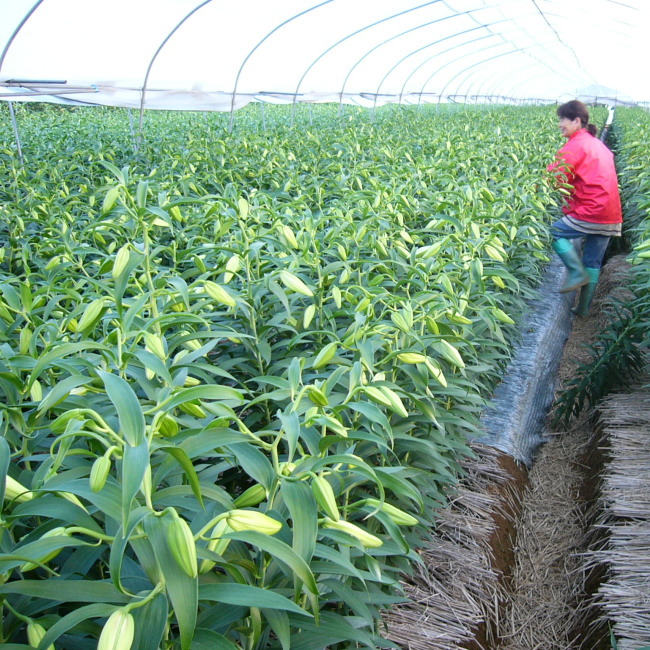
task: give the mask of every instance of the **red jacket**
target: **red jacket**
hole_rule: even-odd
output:
[[[622,212],[613,154],[600,140],[583,128],[575,132],[557,153],[555,162],[548,166],[548,171],[552,172],[560,183],[567,183],[574,187],[563,208],[563,212],[577,219],[590,222],[611,224],[622,222]]]

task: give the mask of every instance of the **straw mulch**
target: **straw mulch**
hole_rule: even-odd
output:
[[[581,497],[581,489],[584,479],[583,469],[577,461],[585,455],[589,440],[584,424],[580,427],[544,445],[535,460],[529,476],[529,484],[523,497],[521,514],[517,526],[516,549],[511,591],[507,595],[506,607],[498,628],[499,648],[505,650],[563,649],[579,647],[577,625],[580,598],[586,591],[581,570],[581,559],[574,554],[582,546],[587,529],[588,506]]]
[[[503,571],[498,567],[499,559],[494,557],[495,535],[503,535],[513,524],[513,513],[510,504],[516,497],[512,478],[523,471],[495,449],[475,444],[476,458],[465,461],[466,476],[448,507],[440,513],[430,546],[421,553],[423,564],[404,584],[405,593],[412,600],[393,609],[385,618],[389,631],[387,637],[408,650],[447,650],[455,648],[478,648],[492,647],[493,619],[504,597]]]
[[[650,646],[650,436],[650,387],[647,382],[645,387],[628,394],[610,396],[600,407],[609,458],[603,478],[601,504],[603,515],[601,525],[606,532],[606,543],[593,553],[592,560],[606,569],[607,578],[600,586],[597,603],[602,611],[601,618],[608,622],[616,639],[618,648],[625,650],[637,650],[643,646]]]

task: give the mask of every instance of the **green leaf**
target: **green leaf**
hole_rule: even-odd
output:
[[[142,363],[143,367],[151,371],[164,380],[168,384],[173,384],[173,379],[166,364],[157,356],[147,350],[139,349],[134,356]]]
[[[179,445],[187,454],[191,459],[209,454],[216,449],[239,443],[245,443],[250,444],[251,437],[238,431],[219,426],[210,425],[200,432],[182,441]]]
[[[13,549],[11,554],[0,555],[0,572],[5,573],[17,567],[26,562],[31,562],[35,563],[48,554],[67,547],[71,547],[88,545],[88,543],[73,537],[62,535],[54,535],[56,536],[40,538],[24,544]]]
[[[106,194],[103,201],[102,206],[102,213],[105,214],[109,212],[114,206],[119,196],[120,186],[114,186],[109,189]]]
[[[180,389],[171,399],[164,403],[165,409],[170,410],[186,402],[199,399],[208,400],[216,400],[225,402],[232,406],[238,406],[242,404],[244,400],[242,393],[235,389],[229,387],[216,385],[206,385]]]
[[[380,646],[376,643],[376,639],[365,631],[355,628],[344,616],[331,612],[323,612],[319,623],[308,621],[301,623],[292,620],[294,630],[301,630],[291,636],[291,646],[303,650],[323,650],[323,642],[326,638],[326,643],[330,646],[345,642],[347,647],[356,647],[351,642],[365,646],[374,650],[378,647],[387,647],[384,643]],[[388,647],[399,647],[391,643]]]
[[[122,528],[115,534],[115,538],[110,547],[109,567],[111,577],[116,588],[122,591],[122,564],[125,556],[125,552],[127,545],[134,530],[147,515],[151,513],[147,507],[142,507],[135,510],[130,513],[126,528]],[[151,563],[143,566],[154,583],[156,577],[153,573]]]
[[[275,479],[275,472],[267,456],[251,444],[245,443],[243,444],[230,444],[227,447],[234,455],[244,471],[257,482],[262,484],[268,490],[270,490]]]
[[[448,361],[454,366],[460,368],[465,368],[465,364],[460,354],[456,348],[443,338],[433,343],[433,347]]]
[[[285,433],[288,444],[288,454],[287,461],[291,462],[294,456],[301,429],[298,414],[294,412],[288,413],[280,413],[279,416],[282,423],[282,427]]]
[[[390,431],[391,427],[387,418],[381,409],[377,406],[369,402],[351,402],[346,405],[352,409],[362,414],[369,420],[378,424],[386,431]]]
[[[236,645],[221,634],[209,629],[197,628],[192,644],[192,650],[239,650],[240,646]]]
[[[58,382],[47,394],[37,407],[37,412],[44,412],[56,405],[68,396],[71,390],[80,386],[86,385],[92,382],[92,378],[82,375],[73,375]]]
[[[146,439],[136,447],[126,445],[124,448],[122,466],[122,497],[121,501],[122,509],[122,527],[126,528],[130,513],[133,501],[141,486],[145,473],[150,461],[150,456],[148,443]]]
[[[316,461],[311,468],[314,472],[326,466],[333,466],[339,463],[348,466],[349,471],[360,474],[366,477],[376,484],[382,498],[384,490],[381,482],[380,482],[374,469],[359,457],[350,455],[339,454],[324,457]]]
[[[183,278],[176,276],[168,279],[169,284],[175,288],[175,289],[181,296],[185,305],[189,305],[190,302],[189,291],[187,283]]]
[[[180,504],[194,507],[194,504],[191,498],[187,498],[192,496],[191,489],[188,485],[177,485],[172,487],[158,489],[153,496],[153,502],[155,507],[163,508],[169,505]],[[204,481],[201,486],[203,498],[212,501],[220,505],[222,510],[228,510],[233,508],[233,501],[230,495],[221,486],[206,484]]]
[[[322,558],[332,563],[337,571],[341,571],[341,575],[348,575],[356,577],[362,584],[366,584],[362,573],[359,570],[349,559],[348,554],[344,554],[333,548],[324,544],[317,543],[314,552],[314,556]]]
[[[376,468],[376,475],[384,487],[390,490],[401,499],[409,499],[417,504],[421,509],[423,505],[422,497],[419,491],[413,485],[403,478],[398,475],[398,472],[404,472],[403,468],[397,467],[384,467],[382,468]]]
[[[165,587],[173,608],[180,632],[181,650],[190,650],[196,624],[198,608],[198,577],[190,578],[178,565],[167,546],[167,523],[163,517],[151,515],[144,520],[145,530],[148,536],[161,572],[165,579]]]
[[[6,486],[6,475],[7,477],[11,456],[11,451],[9,445],[4,437],[0,437],[0,510],[1,512],[4,502],[4,497]]]
[[[147,208],[147,212],[158,218],[153,220],[154,225],[162,226],[171,228],[173,227],[169,213],[163,209],[156,206],[151,206]]]
[[[357,615],[361,617],[371,626],[373,620],[373,616],[368,607],[359,596],[360,592],[356,592],[341,581],[333,578],[325,578],[318,583],[328,588],[339,597],[340,602],[350,607]],[[331,601],[331,598],[326,599]]]
[[[394,523],[388,515],[381,511],[377,511],[372,515],[380,521],[381,521],[392,541],[394,541],[405,555],[409,553],[410,547],[398,525]]]
[[[55,489],[61,491],[69,492],[86,500],[101,511],[117,522],[121,522],[121,511],[122,493],[115,483],[109,481],[100,492],[93,492],[90,488],[88,478],[63,481],[55,484]]]
[[[289,387],[294,394],[298,393],[300,389],[301,379],[301,359],[295,355],[291,360],[287,373]]]
[[[171,446],[162,446],[159,449],[167,453],[174,458],[183,469],[193,492],[201,507],[204,507],[199,478],[191,460],[182,448]]]
[[[293,536],[292,547],[295,551],[305,562],[309,563],[313,555],[318,534],[318,509],[312,491],[307,483],[300,481],[283,481],[280,494],[287,506],[293,523]]]
[[[132,536],[129,540],[130,545],[134,551],[142,568],[152,584],[157,584],[162,581],[164,577],[153,548],[152,542],[148,539]]]
[[[120,431],[127,443],[132,447],[136,447],[142,443],[145,437],[145,419],[138,399],[134,391],[126,381],[116,375],[102,371],[97,372],[104,382],[108,396],[115,407],[120,421]]]
[[[102,344],[89,341],[75,343],[68,343],[58,344],[40,357],[33,370],[25,387],[26,391],[30,390],[36,380],[45,369],[51,366],[54,362],[67,356],[79,352],[87,352],[90,350],[109,350],[106,346]]]
[[[22,307],[20,295],[12,285],[8,283],[0,283],[0,289],[6,302],[12,309],[16,311],[20,311]]]
[[[205,628],[216,630],[228,630],[232,629],[233,625],[237,625],[241,621],[249,614],[250,604],[243,606],[230,605],[222,602],[218,603],[211,603],[207,602],[201,605],[201,615],[200,624]],[[234,580],[241,581],[241,584],[245,584],[245,579],[240,572],[236,577],[232,576]]]
[[[280,642],[283,650],[290,650],[290,636],[291,628],[287,612],[277,609],[272,609],[262,608],[262,614],[267,620],[271,628]]]
[[[48,629],[40,644],[40,648],[47,648],[52,644],[63,634],[69,630],[89,619],[98,618],[107,618],[118,608],[112,605],[94,603],[89,605],[79,608],[64,616]]]
[[[242,196],[238,200],[238,210],[239,218],[244,222],[247,220],[249,212],[249,203]]]
[[[144,180],[139,180],[136,190],[136,204],[138,208],[142,208],[146,207],[148,186],[148,181]]]
[[[65,498],[54,493],[41,496],[15,506],[12,513],[14,517],[41,517],[59,522],[63,525],[84,527],[99,533],[105,532],[94,518],[77,505],[72,503]]]
[[[55,578],[44,580],[17,580],[0,585],[0,594],[18,594],[36,598],[48,599],[57,602],[84,602],[124,604],[130,601],[130,597],[116,589],[111,583],[97,580],[67,580]]]
[[[113,295],[119,316],[121,317],[123,313],[123,298],[129,279],[132,275],[134,270],[144,261],[145,255],[130,247],[129,254],[129,258],[124,269],[114,280],[114,284]]]
[[[158,594],[154,599],[143,606],[131,611],[134,616],[135,628],[135,636],[132,644],[132,648],[140,650],[158,650],[167,625],[168,609],[168,600],[164,594]],[[193,641],[192,648],[197,647]]]
[[[311,617],[311,614],[284,596],[273,591],[249,585],[233,583],[220,583],[216,584],[204,584],[199,587],[199,600],[206,600],[227,603],[233,605],[253,606],[263,608],[284,610]],[[260,532],[256,534],[264,536]]]
[[[124,314],[120,310],[118,305],[118,312],[122,319],[122,326],[125,332],[134,329],[141,329],[134,325],[134,321],[139,320],[142,312],[149,299],[149,293],[143,293],[134,300],[129,305],[128,311]]]
[[[301,557],[289,546],[277,538],[255,531],[240,531],[242,532],[231,533],[227,536],[237,540],[249,543],[267,552],[275,559],[286,565],[289,570],[287,574],[289,577],[293,577],[292,572],[304,583],[308,590],[314,594],[318,594],[318,588],[314,576],[305,560]]]

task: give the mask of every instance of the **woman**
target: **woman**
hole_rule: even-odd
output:
[[[586,317],[596,288],[602,263],[610,238],[621,235],[622,213],[613,153],[596,137],[597,128],[589,122],[589,111],[581,101],[573,100],[561,105],[557,110],[560,131],[567,140],[566,144],[558,151],[555,162],[547,168],[554,176],[558,185],[568,184],[569,195],[562,209],[565,217],[553,224],[551,231],[554,240],[552,246],[568,269],[568,275],[565,285],[560,291],[567,292],[582,287],[578,306],[574,313]],[[571,240],[584,238],[582,261]]]

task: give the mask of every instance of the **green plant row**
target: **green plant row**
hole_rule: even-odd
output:
[[[420,560],[418,553],[460,472],[460,459],[469,453],[468,438],[479,432],[479,415],[499,379],[516,338],[516,323],[548,260],[547,220],[556,200],[539,178],[557,145],[550,109],[387,110],[376,115],[319,108],[298,129],[287,128],[287,109],[267,110],[264,128],[255,110],[241,112],[235,135],[226,135],[223,117],[199,114],[149,114],[142,139],[132,134],[126,112],[17,108],[25,165],[8,143],[0,153],[4,183],[0,204],[0,475],[6,475],[0,560],[3,644],[75,647],[107,647],[119,634],[124,648],[257,648],[390,647],[381,630],[381,611],[401,598],[398,578]]]

